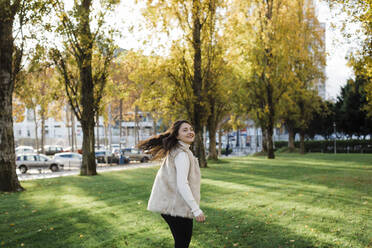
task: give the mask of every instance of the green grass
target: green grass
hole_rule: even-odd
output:
[[[354,155],[310,154],[302,156],[297,154],[281,154],[274,160],[269,160],[263,157],[239,157],[225,159],[216,163],[210,163],[208,169],[202,169],[202,200],[201,207],[208,217],[205,224],[194,223],[194,233],[190,248],[227,248],[242,247],[246,248],[295,247],[309,248],[314,247],[372,247],[372,155]],[[77,176],[21,182],[27,191],[14,194],[0,194],[0,247],[30,247],[34,248],[57,247],[71,248],[92,247],[169,248],[173,247],[173,240],[167,226],[159,215],[146,211],[147,202],[157,168],[147,168],[117,172],[103,173],[95,177],[83,177]]]

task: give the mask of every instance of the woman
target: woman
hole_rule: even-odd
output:
[[[141,142],[138,147],[147,151],[153,155],[153,159],[165,158],[156,176],[148,204],[148,210],[160,213],[169,226],[175,242],[175,248],[188,248],[191,240],[193,224],[193,217],[199,222],[205,222],[205,217],[202,211],[199,207],[200,197],[200,171],[198,161],[193,155],[189,148],[194,140],[195,136],[193,128],[189,122],[185,120],[180,120],[173,123],[172,127],[165,132]]]

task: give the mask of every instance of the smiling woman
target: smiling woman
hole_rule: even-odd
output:
[[[154,182],[147,209],[154,212],[160,213],[169,226],[175,242],[175,248],[188,248],[191,240],[194,216],[197,222],[205,222],[205,216],[199,207],[200,197],[200,183],[201,179],[198,161],[193,155],[189,148],[194,140],[195,134],[193,128],[189,122],[185,120],[179,120],[174,123],[170,129],[163,133],[152,137],[140,143],[138,147],[148,151],[155,158],[165,158],[157,174]]]

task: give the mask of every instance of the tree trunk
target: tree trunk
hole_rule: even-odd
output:
[[[134,131],[135,139],[135,144],[136,146],[139,142],[139,127],[138,112],[139,110],[137,104],[135,107],[135,127]]]
[[[119,108],[119,145],[121,149],[122,139],[122,130],[123,114],[122,108],[123,106],[123,101],[121,98],[119,102],[120,103],[119,106],[120,110]]]
[[[95,103],[94,96],[94,85],[92,75],[92,36],[90,28],[90,14],[91,0],[83,0],[80,5],[81,9],[81,16],[79,26],[79,39],[82,44],[83,49],[82,53],[83,55],[79,65],[80,80],[82,84],[81,91],[81,104],[82,106],[81,123],[83,134],[83,142],[82,146],[83,154],[83,160],[80,175],[97,175],[95,158],[94,145],[95,140],[94,135],[95,111],[94,107]]]
[[[305,132],[302,130],[300,130],[300,152],[301,154],[305,154],[305,149],[304,142]]]
[[[156,135],[157,131],[157,130],[156,126],[157,122],[156,118],[153,116],[152,115],[153,123],[153,135]]]
[[[0,191],[15,192],[24,190],[20,184],[16,173],[15,154],[13,126],[12,109],[12,98],[14,87],[14,80],[12,76],[13,69],[12,71],[13,60],[12,56],[13,50],[13,35],[12,37],[13,28],[14,14],[10,13],[8,1],[1,1],[0,8],[0,104],[1,108],[0,115]]]
[[[218,128],[218,144],[219,142],[218,147],[218,156],[221,156],[222,150],[222,129],[220,128]]]
[[[68,135],[69,146],[71,146],[71,136],[70,127],[69,112],[69,105],[66,105],[66,124]]]
[[[74,151],[76,150],[76,140],[75,123],[75,117],[73,112],[71,109],[71,150]]]
[[[267,130],[267,157],[270,159],[274,159],[275,157],[273,143],[273,126],[271,125],[270,124]]]
[[[216,147],[216,140],[217,124],[213,115],[211,115],[208,119],[207,125],[209,134],[209,153],[208,158],[214,160],[218,160],[218,157]]]
[[[267,137],[267,132],[265,128],[263,127],[261,127],[262,137],[262,151],[263,153],[267,153],[268,149],[267,142],[268,138]]]
[[[204,146],[203,139],[203,133],[202,128],[198,129],[195,128],[195,125],[194,127],[195,131],[194,150],[195,154],[199,161],[199,166],[204,168],[207,167],[207,163],[206,159]]]
[[[205,113],[202,103],[202,72],[201,65],[202,67],[201,44],[201,30],[202,26],[200,20],[200,3],[198,0],[194,0],[193,3],[192,17],[193,23],[193,31],[192,29],[194,55],[193,62],[194,75],[192,85],[193,91],[195,98],[193,102],[193,110],[192,123],[194,127],[196,135],[194,143],[195,145],[194,147],[196,155],[199,160],[199,167],[207,167],[207,162],[205,156],[205,149],[203,139],[203,128],[202,117],[201,115]]]
[[[99,132],[100,124],[99,119],[99,115],[97,111],[95,118],[96,118],[96,135],[97,135],[96,139],[96,143],[98,150],[100,146]]]
[[[41,153],[45,153],[44,149],[45,143],[45,115],[43,110],[41,110],[41,145],[40,143],[41,149]]]
[[[37,119],[36,112],[36,108],[33,108],[34,118],[35,130],[35,134],[36,148],[37,152],[39,151],[39,147],[38,132],[38,128]]]
[[[292,125],[287,125],[288,133],[288,148],[292,151],[296,150],[295,149],[295,145],[294,143],[295,137],[295,133],[294,129]]]

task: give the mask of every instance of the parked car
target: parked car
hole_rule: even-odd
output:
[[[63,153],[58,153],[54,155],[53,159],[59,163],[64,165],[64,168],[71,167],[81,167],[82,161],[82,155],[78,153],[70,152],[61,152]]]
[[[48,145],[44,146],[44,154],[47,155],[55,155],[57,153],[63,152],[64,150],[62,146],[54,145]],[[41,152],[42,151],[40,147],[39,152]]]
[[[95,151],[95,156],[97,160],[98,163],[119,163],[119,158],[115,156],[109,151],[105,150],[100,150],[102,151]]]
[[[29,154],[22,154],[17,156],[16,161],[16,165],[17,167],[23,174],[27,172],[29,169],[34,168],[48,168],[53,172],[55,172],[59,170],[59,169],[63,169],[63,164],[60,164],[56,161],[42,154],[31,153]]]
[[[19,146],[15,148],[15,152],[18,156],[18,154],[30,153],[34,153],[35,151],[33,147],[31,146]]]
[[[140,150],[135,148],[126,148],[122,149],[121,153],[127,157],[132,161],[148,162],[151,158],[151,155],[143,153],[144,152]]]

